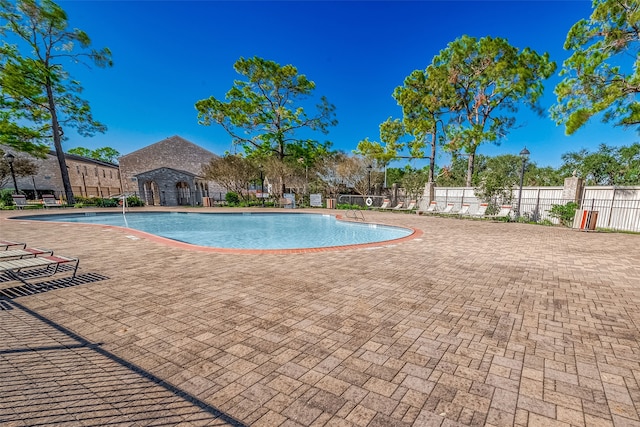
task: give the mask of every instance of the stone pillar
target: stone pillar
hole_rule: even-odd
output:
[[[584,180],[576,176],[574,171],[573,176],[564,179],[563,198],[563,204],[570,202],[576,202],[580,207],[584,184]],[[580,227],[580,217],[581,213],[580,209],[577,209],[575,214],[573,223],[572,227],[576,228]]]
[[[584,179],[574,175],[571,177],[565,178],[564,182],[564,186],[562,195],[564,203],[572,201],[580,204],[583,190],[584,186]]]

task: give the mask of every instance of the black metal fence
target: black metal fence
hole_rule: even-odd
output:
[[[340,204],[348,204],[352,206],[359,206],[363,208],[379,208],[383,205],[384,201],[390,199],[386,196],[364,195],[347,195],[343,194],[338,196],[337,203]]]
[[[640,232],[640,200],[610,199],[590,199],[588,198],[583,200],[576,218],[578,222],[574,227],[580,227],[587,224],[582,224],[583,215],[585,211],[595,213],[596,217],[595,228],[625,231]]]

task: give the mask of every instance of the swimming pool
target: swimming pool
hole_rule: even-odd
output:
[[[89,213],[71,214],[39,215],[19,218],[33,220],[93,224],[127,227],[182,242],[203,246],[234,249],[291,249],[322,248],[390,241],[411,235],[413,230],[405,228],[366,223],[357,223],[341,221],[332,215],[297,213],[197,213],[171,212],[147,212],[122,214],[112,213]]]

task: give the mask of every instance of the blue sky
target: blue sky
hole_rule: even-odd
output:
[[[84,88],[83,96],[90,102],[94,117],[107,125],[109,130],[92,138],[82,138],[66,130],[71,139],[65,143],[65,149],[81,146],[93,149],[108,146],[126,154],[170,136],[179,135],[217,154],[232,150],[231,139],[220,127],[198,125],[194,102],[212,96],[221,99],[238,77],[232,67],[237,58],[257,56],[283,64],[292,64],[316,84],[316,94],[326,96],[335,107],[339,124],[326,135],[318,134],[317,139],[332,141],[333,148],[351,152],[364,137],[379,140],[379,124],[389,117],[400,117],[401,111],[391,94],[413,70],[426,68],[434,56],[449,43],[462,35],[504,37],[514,46],[549,53],[559,66],[570,54],[561,48],[572,24],[592,13],[590,1],[339,1],[234,1],[58,1],[68,15],[70,24],[87,32],[96,48],[109,47],[113,52],[114,68],[104,69],[68,65],[68,69]],[[570,137],[547,117],[539,118],[524,108],[517,115],[519,126],[498,146],[491,144],[481,146],[478,152],[485,155],[516,154],[526,145],[531,152],[531,159],[541,166],[560,166],[562,153],[583,149],[595,150],[599,144],[628,145],[640,139],[636,131],[618,129],[594,120]],[[550,107],[555,100],[552,89],[560,79],[556,75],[545,82],[544,108]],[[441,154],[438,160],[440,167],[448,162],[448,156]],[[400,167],[408,162],[403,159],[390,165]]]

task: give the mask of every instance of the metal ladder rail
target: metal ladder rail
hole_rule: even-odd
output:
[[[359,210],[350,209],[352,210],[348,210],[345,216],[348,218],[351,218],[355,220],[360,220],[364,222],[365,220],[364,214]]]

